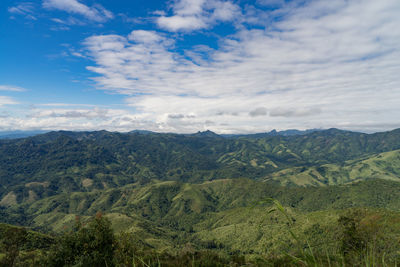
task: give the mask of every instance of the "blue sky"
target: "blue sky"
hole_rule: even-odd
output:
[[[275,129],[339,128],[367,132],[383,131],[400,127],[400,2],[396,0],[308,0],[304,1],[262,0],[246,1],[204,0],[148,1],[55,0],[18,1],[2,0],[0,6],[0,130],[97,130],[126,131],[141,129],[163,132],[194,132],[209,129],[219,133],[247,133],[268,131]]]

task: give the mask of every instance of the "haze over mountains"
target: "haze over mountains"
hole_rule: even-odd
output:
[[[279,131],[273,130],[269,132],[264,133],[248,134],[223,134],[220,136],[229,137],[249,136],[258,137],[264,136],[281,135],[285,136],[294,135],[299,135],[313,132],[314,131],[318,131],[318,129],[311,129],[302,131],[302,130],[291,129],[289,130],[285,130]],[[50,131],[43,130],[27,131],[17,130],[15,131],[0,131],[0,139],[11,139],[22,138],[50,132]],[[211,135],[216,134],[211,131],[207,130],[208,131],[200,132],[200,131],[191,135],[207,135],[207,134]],[[144,134],[149,133],[157,133],[152,131],[144,130],[134,130],[130,133],[140,133]]]
[[[11,139],[22,138],[36,135],[41,134],[48,132],[48,131],[41,130],[33,131],[24,131],[19,130],[15,131],[0,131],[0,139]]]

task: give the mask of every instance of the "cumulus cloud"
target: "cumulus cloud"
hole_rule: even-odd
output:
[[[86,67],[91,73],[98,89],[125,95],[128,108],[121,110],[110,108],[78,107],[47,105],[34,110],[28,116],[16,118],[0,118],[0,127],[19,127],[63,129],[97,129],[124,130],[141,129],[170,132],[194,132],[208,129],[221,133],[245,133],[294,128],[300,129],[337,127],[352,130],[376,131],[399,127],[398,120],[400,116],[400,31],[400,2],[396,0],[366,0],[346,1],[310,0],[300,5],[278,0],[270,1],[258,0],[258,6],[247,6],[240,10],[238,6],[229,1],[191,0],[178,0],[171,4],[171,13],[157,12],[156,24],[161,28],[173,32],[180,31],[184,33],[198,29],[211,28],[219,22],[232,22],[236,26],[234,34],[220,38],[218,44],[211,49],[206,43],[180,50],[179,44],[182,34],[142,30],[135,30],[125,35],[113,34],[95,35],[85,39],[78,55],[94,62]],[[96,6],[87,6],[76,0],[46,0],[43,5],[83,16],[93,21],[110,19]],[[17,102],[10,98],[0,97],[0,106]],[[257,8],[263,5],[269,5],[267,9]],[[77,12],[79,5],[86,7]],[[64,20],[55,23],[65,24]]]
[[[378,2],[370,0],[348,1],[335,1],[315,0],[294,8],[290,12],[282,11],[285,15],[270,26],[263,29],[240,28],[236,34],[223,38],[217,49],[187,48],[182,54],[175,51],[173,39],[153,31],[135,31],[127,36],[115,35],[92,36],[85,40],[86,53],[95,62],[87,68],[98,75],[93,78],[100,88],[130,96],[126,101],[150,122],[154,122],[160,130],[177,131],[202,130],[207,120],[216,122],[211,129],[219,132],[240,131],[246,132],[270,130],[271,125],[275,128],[309,128],[338,127],[346,122],[355,123],[366,119],[388,125],[395,122],[400,115],[398,104],[400,100],[400,33],[397,29],[400,25],[400,3],[395,0],[383,0]],[[207,1],[178,1],[173,5],[174,16],[197,18],[207,11]],[[194,114],[195,118],[189,121],[191,126],[183,126],[183,120],[171,120],[167,114]]]
[[[162,28],[163,28],[167,29],[171,31],[188,30],[188,31],[200,29],[205,28],[207,24],[200,18],[192,16],[172,16],[170,17],[161,17],[157,19],[158,25]]]
[[[140,43],[156,43],[161,41],[165,39],[160,36],[160,35],[153,31],[135,30],[136,31],[132,31],[128,36],[128,39],[135,42]]]
[[[149,129],[147,128],[158,129],[154,122],[146,121],[146,118],[140,115],[134,114],[128,110],[124,109],[118,109],[107,107],[102,108],[94,107],[89,107],[92,105],[76,105],[60,103],[41,104],[23,113],[9,115],[7,112],[0,113],[0,130],[35,130],[39,129],[48,130],[96,130],[105,129],[119,131],[129,131],[133,129]],[[0,107],[4,102],[0,96]]]
[[[178,0],[172,4],[173,16],[167,16],[163,14],[157,18],[157,23],[159,27],[173,32],[180,31],[191,31],[210,27],[211,26],[218,22],[223,22],[232,21],[236,16],[240,15],[240,7],[230,1],[210,0]]]
[[[54,9],[63,11],[67,12],[71,14],[77,14],[82,16],[91,21],[97,22],[101,23],[113,18],[114,16],[112,12],[106,9],[100,5],[96,4],[90,7],[82,3],[77,0],[43,0],[43,7],[47,9]]]
[[[88,69],[96,73],[100,73],[105,76],[93,78],[102,87],[109,90],[116,90],[121,93],[128,94],[141,93],[145,93],[153,90],[153,83],[157,83],[160,91],[168,92],[173,84],[168,86],[169,73],[175,70],[179,73],[184,68],[184,59],[180,60],[180,64],[176,64],[177,56],[167,49],[173,45],[173,41],[164,38],[160,35],[154,32],[138,31],[133,31],[127,38],[119,35],[109,35],[93,36],[86,39],[84,43],[89,51],[89,55],[93,58],[98,59],[100,64],[97,66],[89,66]],[[153,67],[161,71],[156,75],[150,74],[154,71]],[[135,86],[139,80],[143,82],[139,88]],[[180,68],[180,71],[175,69]],[[142,75],[147,72],[147,75]]]

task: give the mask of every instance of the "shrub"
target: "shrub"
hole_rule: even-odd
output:
[[[112,230],[110,221],[103,217],[101,213],[98,213],[86,226],[77,218],[74,230],[66,233],[61,238],[57,245],[54,246],[52,251],[49,256],[49,266],[109,266],[113,266],[113,262],[115,238]]]

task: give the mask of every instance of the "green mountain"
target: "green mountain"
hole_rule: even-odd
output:
[[[82,192],[114,188],[137,182],[144,184],[153,180],[191,182],[196,183],[218,179],[227,179],[244,177],[261,181],[267,177],[280,177],[286,172],[297,174],[301,169],[313,167],[334,172],[336,167],[325,164],[344,165],[348,161],[372,156],[378,153],[400,149],[400,130],[369,135],[332,129],[330,130],[313,132],[305,135],[281,136],[226,138],[207,132],[202,134],[188,135],[145,133],[113,133],[104,131],[96,132],[53,132],[22,139],[0,141],[0,205],[20,203],[26,200],[32,201],[65,192]],[[353,178],[336,177],[337,184]],[[398,175],[388,170],[386,177]],[[309,181],[298,184],[314,184]],[[332,178],[330,184],[336,184]],[[360,179],[367,178],[361,175]]]
[[[13,224],[20,222],[35,229],[47,232],[61,232],[72,227],[77,215],[85,219],[101,211],[112,221],[115,231],[128,231],[134,233],[144,245],[162,250],[167,250],[190,242],[199,247],[203,247],[210,243],[216,242],[223,246],[249,253],[252,249],[260,253],[268,235],[278,238],[288,235],[284,230],[286,220],[282,217],[268,214],[269,207],[257,206],[256,203],[270,197],[277,199],[289,209],[300,225],[304,224],[298,231],[302,232],[316,223],[329,225],[335,222],[345,209],[360,207],[391,210],[400,217],[400,183],[391,181],[377,179],[345,185],[324,187],[287,187],[245,179],[224,179],[198,184],[192,184],[173,181],[167,182],[156,182],[146,185],[134,184],[112,189],[87,192],[64,193],[36,201],[1,209],[2,218]],[[268,227],[268,222],[279,217],[277,229]],[[232,241],[232,235],[238,236]],[[246,244],[240,244],[242,238]],[[262,223],[262,229],[257,228]]]
[[[289,185],[308,186],[306,185],[320,186],[342,184],[355,182],[370,179],[386,179],[400,182],[400,150],[393,150],[395,151],[386,152],[375,155],[369,156],[359,159],[346,161],[341,164],[323,164],[318,166],[306,167],[295,167],[282,170],[267,176],[266,180],[271,180],[276,181],[282,184]]]
[[[105,190],[97,190],[90,192],[65,193],[50,197],[30,203],[26,203],[4,209],[11,214],[13,210],[17,214],[24,209],[26,219],[33,218],[32,226],[40,226],[51,225],[54,221],[56,230],[61,230],[65,220],[73,221],[76,215],[92,216],[98,211],[115,214],[119,213],[124,215],[160,223],[178,230],[189,220],[199,221],[209,213],[219,212],[236,208],[251,207],[256,202],[268,197],[276,198],[285,205],[304,211],[314,211],[330,209],[342,209],[356,206],[363,207],[385,208],[395,210],[400,209],[400,184],[396,182],[380,180],[374,180],[346,185],[326,187],[286,187],[244,179],[229,179],[195,184],[191,184],[172,181],[168,182],[158,182],[145,185],[133,184],[118,188]],[[60,221],[60,217],[67,217]]]
[[[105,131],[91,132],[52,132],[22,139],[0,140],[0,222],[30,227],[41,232],[59,234],[72,229],[78,215],[84,222],[100,211],[112,222],[112,227],[117,233],[126,232],[133,234],[136,243],[147,249],[175,253],[190,245],[197,249],[213,249],[227,254],[262,255],[285,251],[290,252],[295,242],[288,231],[288,218],[294,221],[289,224],[296,235],[310,238],[319,248],[318,240],[335,243],[331,248],[339,249],[341,245],[334,240],[341,226],[341,218],[350,212],[360,212],[372,222],[375,217],[382,230],[391,240],[399,237],[400,205],[400,130],[373,134],[365,134],[332,129],[296,134],[278,134],[239,136],[221,136],[209,131],[190,135],[162,134],[147,132],[115,133]],[[259,205],[267,198],[277,199],[283,205],[289,217],[279,213],[269,213],[270,205]]]

